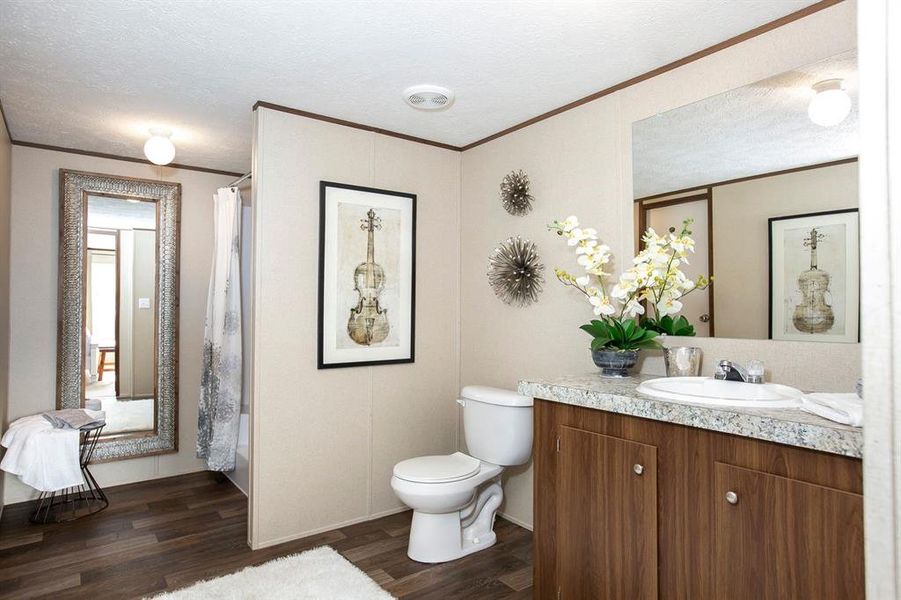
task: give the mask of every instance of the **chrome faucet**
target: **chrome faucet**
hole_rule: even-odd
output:
[[[739,364],[728,360],[720,360],[715,369],[714,378],[720,380],[733,381],[759,384],[764,382],[764,374],[763,363],[755,360],[750,363],[747,369]]]

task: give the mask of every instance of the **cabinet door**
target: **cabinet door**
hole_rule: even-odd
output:
[[[861,495],[717,462],[715,466],[715,509],[716,589],[718,598],[746,599],[851,600],[864,597],[863,504]]]
[[[656,447],[564,426],[559,429],[559,446],[556,499],[557,581],[560,588],[558,596],[564,600],[587,598],[643,600],[657,598],[657,482]]]

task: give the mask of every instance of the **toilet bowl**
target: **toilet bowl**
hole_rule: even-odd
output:
[[[402,461],[395,466],[390,485],[400,500],[414,510],[407,556],[419,562],[434,563],[450,561],[492,546],[497,539],[493,530],[495,515],[503,499],[501,475],[505,466],[523,464],[530,459],[532,443],[532,398],[523,397],[511,391],[479,386],[464,387],[458,402],[463,406],[465,439],[471,455],[458,452],[449,455],[423,456]]]

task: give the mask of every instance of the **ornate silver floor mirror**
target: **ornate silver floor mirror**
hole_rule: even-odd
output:
[[[60,169],[59,286],[57,360],[57,408],[91,408],[105,411],[107,423],[93,453],[95,461],[105,461],[177,451],[178,319],[180,199],[181,184]]]

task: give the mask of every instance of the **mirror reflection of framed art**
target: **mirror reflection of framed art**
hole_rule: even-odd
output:
[[[779,340],[858,343],[859,339],[859,221],[857,208],[769,218],[770,319],[770,339]]]
[[[415,282],[415,242],[416,198],[414,194],[322,181],[320,185],[320,238],[318,344],[318,368],[328,368],[414,362]]]

